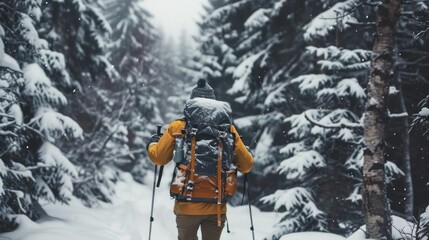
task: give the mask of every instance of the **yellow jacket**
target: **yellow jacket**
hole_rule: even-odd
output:
[[[182,129],[186,123],[181,120],[176,120],[169,125],[166,131],[157,143],[152,143],[148,149],[148,154],[151,161],[156,164],[162,166],[166,164],[172,160],[174,147],[175,147],[175,136],[180,135]],[[234,133],[235,137],[235,146],[234,150],[235,154],[233,162],[241,173],[248,173],[252,169],[254,161],[253,157],[249,151],[247,150],[238,133],[235,127],[231,124],[231,133]],[[181,202],[175,201],[174,212],[175,214],[194,215],[205,215],[216,214],[217,210],[216,203]],[[226,204],[222,208],[222,213],[226,213]]]

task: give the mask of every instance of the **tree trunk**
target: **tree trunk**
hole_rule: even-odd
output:
[[[385,180],[384,158],[385,146],[385,135],[384,130],[388,116],[387,104],[389,89],[389,84],[393,77],[393,51],[395,44],[395,26],[399,16],[400,8],[400,0],[382,0],[377,10],[377,22],[375,39],[371,64],[370,78],[367,90],[368,94],[368,99],[365,107],[364,122],[364,142],[365,146],[363,172],[363,203],[365,219],[367,231],[367,237],[375,239],[392,239]]]
[[[409,120],[408,116],[400,119],[402,126],[400,130],[400,134],[403,142],[402,143],[398,150],[401,151],[401,155],[400,164],[401,168],[405,174],[404,179],[405,177],[405,198],[404,202],[405,208],[405,215],[408,221],[413,221],[414,203],[414,194],[412,176],[411,169],[410,146],[410,141],[408,132],[410,128]],[[399,89],[400,113],[407,112],[402,87],[402,80],[399,75],[397,77],[398,87]]]

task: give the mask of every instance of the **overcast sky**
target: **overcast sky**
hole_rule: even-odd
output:
[[[182,30],[185,30],[188,34],[192,34],[196,33],[197,29],[195,22],[199,18],[202,11],[202,3],[207,1],[205,0],[143,0],[143,6],[150,12],[154,15],[154,23],[156,27],[160,26],[163,30],[163,32],[169,35],[171,34],[173,38],[178,38]]]

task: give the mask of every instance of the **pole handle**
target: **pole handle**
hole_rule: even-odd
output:
[[[162,126],[160,125],[158,125],[157,128],[157,135],[160,136],[162,135],[161,130]]]
[[[164,167],[165,166],[160,166],[160,169],[157,182],[156,185],[157,188],[161,187],[160,186],[161,181],[163,173]],[[157,134],[158,136],[162,136],[161,130],[162,126],[163,125],[158,125],[157,128]]]

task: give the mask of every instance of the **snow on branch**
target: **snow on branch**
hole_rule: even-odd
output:
[[[5,69],[9,72],[13,73],[17,73],[22,74],[22,73],[21,69],[17,61],[12,57],[6,53],[4,53],[2,59],[0,56],[0,68],[4,68]],[[2,43],[1,38],[0,39],[0,43]]]
[[[291,189],[283,190],[278,190],[273,194],[261,198],[261,202],[265,204],[274,204],[274,210],[279,210],[284,207],[286,211],[290,210],[306,202],[314,200],[313,199],[312,193],[306,189],[302,187],[296,187]]]
[[[429,117],[429,108],[425,107],[423,107],[417,115],[421,117]]]
[[[33,26],[33,21],[27,14],[21,13],[21,17],[20,22],[18,29],[18,30],[22,35],[25,40],[29,43],[34,45],[37,49],[46,49],[48,48],[48,44],[46,40],[42,39],[40,39],[37,31],[34,25]]]
[[[285,160],[283,160],[277,169],[280,174],[286,174],[286,179],[290,179],[301,178],[307,174],[310,169],[317,168],[322,168],[326,166],[325,160],[324,160],[323,156],[318,153],[319,152],[312,150],[303,152],[299,152],[294,156]]]
[[[336,90],[339,97],[352,96],[356,98],[357,99],[364,99],[366,98],[366,94],[364,90],[356,78],[348,78],[340,81],[336,87]]]
[[[292,155],[296,154],[300,152],[307,151],[308,149],[307,145],[305,144],[305,140],[303,141],[292,143],[287,144],[286,146],[280,149],[280,153],[283,154]]]
[[[285,92],[290,85],[290,82],[284,82],[286,83],[281,83],[274,86],[272,91],[269,93],[264,102],[264,105],[269,107],[277,105],[281,105],[287,102],[287,100],[284,92]]]
[[[17,179],[25,179],[31,182],[35,181],[34,180],[32,173],[29,169],[20,163],[14,162],[12,162],[12,166],[9,170],[8,168],[7,170],[11,175]]]
[[[206,24],[213,25],[224,22],[227,19],[239,9],[245,5],[250,4],[254,1],[252,0],[240,0],[240,1],[221,7],[212,12],[206,20],[204,21]]]
[[[70,136],[74,138],[83,138],[83,130],[74,120],[69,117],[55,111],[49,108],[44,108],[40,107],[37,111],[34,118],[31,120],[29,125],[33,124],[37,126],[39,130],[49,141],[54,142],[55,138],[66,135],[66,136]]]
[[[385,167],[386,176],[386,180],[389,184],[390,183],[394,180],[395,180],[397,176],[405,176],[405,173],[394,163],[390,161],[386,161],[384,165]]]
[[[41,176],[37,176],[39,177],[36,177],[35,186],[36,190],[40,196],[42,196],[47,200],[51,202],[54,202],[56,198],[51,189],[46,182],[46,181],[43,180]]]
[[[284,120],[285,123],[290,123],[291,125],[291,130],[287,133],[290,135],[294,137],[294,138],[301,139],[307,136],[310,132],[312,126],[310,122],[305,119],[305,113],[300,113],[302,114],[296,114],[289,117],[285,119]]]
[[[389,95],[396,95],[401,92],[394,86],[390,86],[389,89]]]
[[[252,35],[247,38],[242,42],[239,45],[236,49],[236,51],[247,51],[256,46],[258,42],[262,41],[263,37],[262,32],[258,31],[259,32],[256,32]]]
[[[39,157],[39,159],[45,164],[43,165],[52,166],[57,166],[61,167],[64,171],[73,176],[76,177],[78,176],[78,173],[75,167],[69,160],[61,151],[61,150],[52,144],[48,142],[44,142],[38,151]]]
[[[32,63],[27,65],[23,68],[25,83],[25,87],[23,93],[32,99],[35,106],[44,106],[53,104],[58,105],[63,105],[67,104],[67,99],[59,90],[52,86],[51,82],[42,69],[37,63]]]
[[[308,24],[303,28],[305,29],[304,38],[306,41],[310,41],[314,39],[326,37],[330,32],[337,28],[344,30],[350,26],[349,22],[357,22],[357,20],[350,14],[356,7],[359,1],[357,0],[348,0],[346,1],[337,3],[332,7],[324,12],[321,13],[317,16]]]
[[[22,202],[21,204],[21,199],[25,198],[24,197],[24,192],[17,190],[9,189],[5,189],[6,191],[14,193],[16,197],[19,207],[20,208],[22,212],[27,213],[27,212],[23,207]]]
[[[246,91],[247,88],[248,90],[248,85],[249,75],[251,74],[254,63],[265,53],[265,51],[261,51],[261,52],[248,58],[242,62],[241,63],[241,64],[237,66],[234,72],[233,77],[235,80],[233,85],[227,92],[227,93],[232,95]]]
[[[363,128],[363,127],[362,123],[354,123],[344,119],[341,119],[339,122],[335,123],[331,123],[327,124],[322,122],[323,121],[317,121],[310,116],[310,112],[313,111],[319,111],[316,109],[312,109],[314,110],[308,110],[304,112],[305,119],[314,125],[323,128],[352,128],[350,129],[357,128]]]
[[[266,204],[274,204],[274,209],[277,211],[282,212],[281,222],[277,225],[275,230],[270,235],[269,239],[278,239],[286,233],[293,232],[300,226],[305,225],[312,225],[311,229],[318,231],[326,231],[326,215],[315,205],[313,194],[305,188],[301,187],[294,187],[294,188],[283,190],[277,190],[275,193],[262,198],[261,201]]]
[[[335,46],[329,46],[325,48],[321,48],[312,46],[308,46],[307,48],[306,46],[306,53],[313,55],[319,58],[328,59],[337,56],[341,53],[341,50]]]
[[[361,185],[359,184],[358,186],[358,184],[354,187],[353,191],[345,200],[351,201],[353,203],[357,203],[361,201],[362,199],[362,195],[360,193],[360,189]]]
[[[66,69],[66,67],[65,58],[63,54],[55,51],[52,51],[48,49],[41,49],[40,51],[39,49],[40,58],[39,62],[40,61],[41,65],[45,67],[46,70],[50,73],[60,73],[65,84],[69,86],[71,84],[70,79],[70,77]]]
[[[270,18],[266,15],[269,15],[271,11],[272,10],[261,8],[256,11],[245,21],[244,26],[249,32],[250,32],[261,29],[263,27],[270,21]]]
[[[389,118],[402,118],[407,117],[410,115],[406,112],[400,113],[390,113],[389,111]]]
[[[333,83],[335,78],[337,78],[335,76],[331,76],[324,74],[310,74],[306,75],[302,75],[298,77],[291,80],[290,82],[293,83],[298,83],[301,93],[313,94],[323,87]]]
[[[345,165],[348,170],[351,170],[357,173],[361,173],[361,170],[363,166],[364,155],[363,147],[359,145],[346,161]]]

